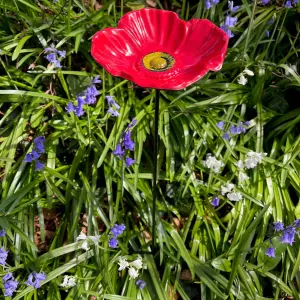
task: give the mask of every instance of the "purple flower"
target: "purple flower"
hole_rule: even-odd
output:
[[[123,133],[123,140],[124,148],[128,150],[133,151],[134,149],[135,144],[131,139],[131,133],[130,131]]]
[[[111,106],[107,111],[108,114],[109,112],[112,116],[116,117],[119,117],[120,115],[118,111],[115,111]]]
[[[269,3],[271,1],[269,0],[262,0],[262,5],[265,5]]]
[[[117,239],[113,237],[113,239],[112,237],[109,241],[109,247],[112,248],[116,248],[118,244],[118,240]]]
[[[300,219],[298,219],[294,221],[294,225],[296,228],[300,228]]]
[[[230,38],[234,37],[234,36],[228,26],[224,25],[220,26],[220,27],[228,36]]]
[[[112,153],[117,156],[121,159],[122,159],[122,158],[125,153],[126,152],[122,149],[120,144],[119,143],[116,147],[116,148]]]
[[[298,3],[300,1],[298,0],[293,0],[292,3],[294,5]]]
[[[113,96],[106,96],[107,101],[109,106],[111,107],[114,106],[117,111],[118,109],[119,111],[120,107],[115,101],[113,98]]]
[[[8,251],[5,251],[3,246],[2,248],[1,246],[0,251],[0,265],[3,265],[4,266],[6,262],[6,260],[8,256]]]
[[[137,122],[137,120],[136,119],[132,119],[131,123],[128,125],[128,127],[129,129],[135,126]]]
[[[224,133],[222,137],[223,137],[223,139],[228,141],[229,139],[230,141],[230,137],[229,133]]]
[[[293,244],[295,235],[296,231],[295,233],[295,228],[291,226],[288,226],[283,232],[283,236],[281,238],[281,242],[284,243],[291,245]]]
[[[45,164],[44,164],[39,161],[37,161],[36,164],[35,170],[37,171],[41,171],[45,166]]]
[[[100,78],[100,75],[98,75],[93,79],[93,83],[95,84],[99,84],[102,83],[102,80],[98,79]]]
[[[270,257],[276,258],[275,249],[276,248],[271,247],[269,248],[267,248],[265,254]]]
[[[245,133],[246,131],[246,129],[242,126],[237,126],[236,129],[237,134]]]
[[[220,200],[220,198],[216,196],[217,197],[215,197],[209,202],[215,207],[219,206]]]
[[[86,90],[86,95],[84,96],[86,96],[85,100],[86,98],[86,103],[90,105],[90,104],[94,104],[95,103],[97,99],[96,98],[97,95],[99,95],[99,93],[95,86],[93,85],[89,87]]]
[[[14,280],[13,274],[9,272],[9,273],[6,274],[2,279],[3,284],[5,289],[4,296],[12,296],[15,291],[16,290],[19,283],[17,282],[19,281]]]
[[[66,50],[59,51],[58,49],[57,53],[58,51],[58,55],[62,58],[65,58],[66,56]]]
[[[57,51],[53,43],[49,46],[51,47],[45,48],[45,53],[51,52],[55,52],[56,54]]]
[[[223,130],[224,126],[224,122],[222,121],[218,122],[216,125],[219,129]]]
[[[292,4],[291,1],[286,1],[285,5],[283,5],[287,8],[292,8]]]
[[[75,111],[75,108],[72,102],[69,102],[66,108],[66,110],[69,114],[70,113]]]
[[[127,227],[123,224],[120,225],[116,224],[115,223],[114,227],[111,228],[111,231],[115,238],[116,238],[123,233],[123,232],[126,228]]]
[[[210,9],[212,6],[211,2],[209,1],[211,0],[203,0],[205,1],[205,5],[206,9]]]
[[[28,276],[28,280],[24,283],[28,286],[33,286],[34,288],[35,289],[40,288],[40,281],[46,279],[46,274],[43,272],[39,273],[33,272]]]
[[[230,133],[233,134],[237,134],[237,127],[233,125],[230,127]]]
[[[23,161],[26,162],[30,163],[34,160],[33,159],[31,155],[31,153],[30,153],[26,154],[26,155]]]
[[[228,1],[228,6],[230,11],[233,12],[237,11],[239,8],[239,6],[234,6],[234,5],[233,1]]]
[[[45,58],[51,63],[55,63],[57,59],[56,56],[56,54],[55,53],[51,53],[47,55],[46,56]]]
[[[85,111],[84,112],[83,106],[78,106],[80,105],[76,106],[75,107],[75,115],[79,117],[83,115],[84,115]]]
[[[1,229],[0,232],[0,237],[4,237],[6,234],[6,233],[5,229]]]
[[[135,163],[135,160],[129,157],[128,156],[125,160],[126,167],[129,167]]]
[[[226,16],[224,25],[228,27],[229,28],[230,28],[234,27],[238,19],[237,17]]]
[[[142,280],[137,280],[136,283],[137,287],[141,290],[146,286],[146,282]]]
[[[244,126],[249,126],[250,125],[250,121],[245,121],[244,124]]]
[[[273,224],[275,232],[276,231],[283,231],[284,229],[284,224],[283,223],[279,221],[280,222],[274,222]]]
[[[266,37],[268,37],[268,39],[270,35],[270,31],[266,30],[265,33]]]

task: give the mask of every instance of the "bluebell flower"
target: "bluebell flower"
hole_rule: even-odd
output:
[[[131,128],[135,126],[137,122],[137,120],[133,118],[131,122],[128,126],[128,128]]]
[[[293,0],[292,3],[294,5],[298,3],[300,1],[298,0]]]
[[[283,231],[284,229],[284,224],[283,223],[279,221],[280,222],[274,222],[273,224],[275,232],[276,231]]]
[[[137,287],[141,290],[144,288],[145,288],[146,284],[146,282],[142,280],[137,280],[136,283]]]
[[[233,125],[231,125],[230,129],[230,133],[233,134],[237,134],[237,127]]]
[[[128,150],[133,151],[135,146],[135,143],[132,141],[131,136],[131,131],[128,131],[123,134],[123,144],[125,149]]]
[[[203,0],[205,1],[205,5],[206,9],[210,9],[212,6],[211,2],[209,1],[211,0]]]
[[[109,241],[109,247],[112,248],[116,248],[118,244],[118,240],[117,239],[113,237],[113,239],[112,237]]]
[[[244,124],[245,126],[249,126],[250,125],[250,121],[245,121]]]
[[[116,148],[112,153],[117,156],[121,159],[122,159],[122,158],[125,153],[126,152],[122,149],[120,144],[119,143],[116,147]]]
[[[220,202],[220,198],[216,196],[217,197],[215,197],[209,202],[215,207],[219,206]]]
[[[224,121],[221,121],[216,124],[216,125],[219,129],[223,130],[224,128]]]
[[[40,162],[41,161],[36,161],[35,171],[36,170],[37,171],[41,171],[45,166],[46,165]]]
[[[98,78],[100,78],[100,75],[98,75],[93,79],[93,83],[95,84],[99,84],[102,83],[102,80]]]
[[[80,116],[84,115],[85,111],[84,112],[83,106],[76,106],[75,108],[75,112],[76,116],[80,117]]]
[[[270,257],[276,258],[275,249],[276,248],[271,247],[269,248],[267,248],[265,254]]]
[[[5,289],[4,296],[8,296],[11,297],[16,290],[19,284],[17,280],[15,280],[12,273],[10,272],[8,272],[2,279],[3,284]]]
[[[107,109],[107,113],[108,113],[115,117],[119,117],[120,116],[119,112],[115,110],[111,107],[109,107],[108,111]]]
[[[135,163],[135,160],[129,157],[128,156],[125,160],[125,163],[126,167],[129,167]]]
[[[106,96],[106,97],[109,107],[113,107],[117,110],[121,109],[120,108],[120,105],[114,100],[113,96]]]
[[[270,35],[270,31],[266,30],[265,33],[266,37],[268,37],[268,39]]]
[[[295,220],[293,226],[294,224],[295,228],[300,228],[300,219],[296,219],[298,220]]]
[[[228,7],[231,12],[234,12],[238,10],[239,8],[239,6],[234,6],[234,2],[232,1],[228,1]]]
[[[223,139],[228,141],[229,139],[230,141],[230,137],[229,133],[225,132],[227,133],[224,133],[222,137],[223,137]]]
[[[50,53],[45,56],[45,57],[49,62],[55,66],[55,67],[60,68],[62,67],[59,60],[58,61],[58,56],[61,58],[65,58],[66,54],[66,51],[64,50],[57,50],[54,45],[55,44],[51,44],[50,47],[45,48],[45,53]]]
[[[6,234],[6,230],[5,229],[1,229],[0,232],[0,237],[4,237]]]
[[[4,266],[6,262],[8,255],[8,251],[5,251],[4,247],[1,247],[0,250],[0,265],[3,265]]]
[[[69,102],[66,108],[66,110],[68,113],[75,112],[75,108],[72,102]]]
[[[294,227],[290,226],[286,227],[283,232],[283,236],[281,238],[281,242],[284,243],[291,245],[294,243],[295,234],[296,232]]]
[[[22,161],[30,163],[34,160],[33,159],[31,153],[27,153],[29,154],[26,154],[24,160]]]
[[[120,225],[116,224],[111,228],[111,231],[115,238],[122,234],[123,232],[126,228],[127,227],[123,224]]]
[[[28,277],[27,281],[24,283],[28,286],[33,286],[35,290],[36,289],[40,288],[40,281],[46,279],[46,274],[43,272],[39,273],[33,272]]]
[[[224,25],[230,28],[234,27],[238,19],[237,17],[226,16]]]
[[[265,5],[269,3],[271,1],[269,0],[263,0],[261,1],[263,6],[264,5]]]
[[[287,8],[292,8],[292,4],[291,1],[286,1],[285,5],[283,5]]]
[[[229,38],[235,37],[234,36],[231,31],[229,27],[225,25],[223,25],[219,27],[228,35]]]

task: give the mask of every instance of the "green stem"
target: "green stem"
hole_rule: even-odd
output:
[[[155,94],[155,109],[154,130],[154,135],[153,156],[153,163],[154,161],[153,174],[152,195],[153,199],[152,212],[152,251],[154,250],[156,241],[155,230],[156,205],[157,191],[157,174],[158,156],[158,147],[159,141],[158,137],[159,115],[159,106],[160,90],[156,89]]]

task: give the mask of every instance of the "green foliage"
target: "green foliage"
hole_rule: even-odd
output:
[[[157,248],[154,255],[142,254],[144,267],[140,277],[148,284],[141,292],[126,271],[118,271],[119,256],[135,259],[133,252],[150,251],[152,223],[152,161],[155,92],[148,89],[135,88],[131,82],[113,77],[97,64],[90,55],[91,36],[100,29],[116,26],[119,19],[127,11],[149,5],[178,12],[182,19],[207,18],[219,26],[224,23],[228,3],[224,0],[209,10],[205,9],[204,1],[101,1],[59,0],[56,4],[49,0],[0,0],[0,131],[0,156],[1,178],[0,226],[8,232],[0,241],[9,252],[8,268],[21,283],[13,299],[160,299],[252,299],[279,299],[289,296],[299,300],[300,274],[299,237],[292,246],[281,243],[280,234],[274,237],[273,222],[281,221],[290,226],[300,215],[300,179],[299,96],[300,78],[294,66],[299,69],[299,8],[288,9],[272,4],[263,6],[257,1],[242,0],[236,14],[238,18],[222,69],[216,73],[210,72],[198,82],[181,91],[161,91],[159,123],[159,190],[156,219]],[[100,75],[102,82],[96,104],[89,107],[86,114],[80,118],[65,112],[66,104],[86,89],[95,75]],[[135,164],[126,169],[112,153],[132,118],[138,120],[131,133],[136,144],[134,152]],[[34,164],[22,162],[33,147],[32,139],[40,135],[46,136],[46,153],[41,159],[46,166],[42,172],[34,172]],[[248,171],[249,179],[241,183],[235,162],[245,159],[250,150],[268,153],[261,165]],[[225,141],[216,123],[223,120],[227,131],[232,124],[251,120],[246,133]],[[52,42],[58,50],[67,50],[66,58],[61,59],[62,69],[48,65],[44,51]],[[127,229],[120,238],[117,250],[108,248],[109,229],[115,224],[125,223]],[[243,196],[243,201],[233,202],[220,194],[221,185],[232,181]],[[23,285],[31,271],[44,271],[48,277],[37,290]],[[89,236],[101,235],[97,246],[89,240],[90,251],[83,251],[76,239],[84,227]],[[203,163],[210,152],[225,164],[220,174],[212,173]],[[108,116],[105,95],[113,95],[121,107],[119,119]],[[61,287],[63,275],[75,275],[77,286],[66,289]],[[237,80],[247,67],[254,73],[246,85],[238,84]],[[276,258],[269,258],[265,254],[271,240],[276,250]],[[222,204],[216,209],[209,203],[218,194]],[[50,230],[47,211],[55,213]]]

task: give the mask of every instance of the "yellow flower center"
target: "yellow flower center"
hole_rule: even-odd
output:
[[[151,71],[164,71],[169,69],[173,67],[175,61],[173,57],[167,53],[161,52],[152,52],[143,57],[143,64],[145,68]]]

